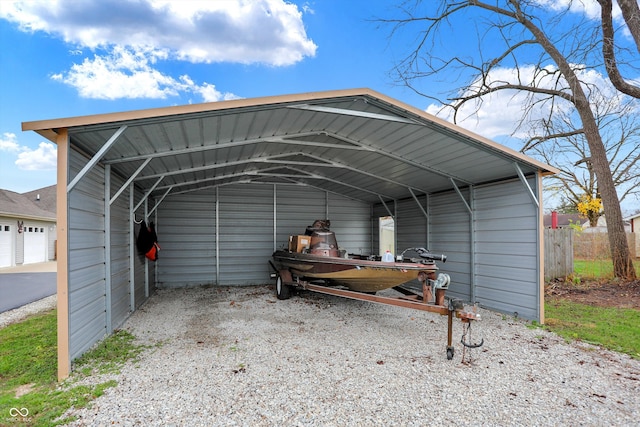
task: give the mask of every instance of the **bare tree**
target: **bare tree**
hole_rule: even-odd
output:
[[[558,168],[562,172],[547,178],[546,189],[560,195],[566,208],[570,206],[574,210],[586,199],[600,199],[597,181],[590,156],[589,146],[582,132],[576,130],[577,125],[572,116],[566,112],[558,111],[552,117],[532,123],[532,135],[545,134],[545,137],[533,136],[525,145],[523,150]],[[624,102],[624,97],[615,97],[593,103],[597,123],[601,133],[612,175],[621,202],[628,197],[640,196],[640,118],[635,111],[638,107],[637,103],[630,101]],[[602,211],[593,210],[587,214],[591,226],[596,226]]]
[[[600,24],[584,18],[567,28],[569,9],[549,14],[536,0],[494,0],[490,2],[477,0],[442,0],[426,2],[405,2],[401,7],[403,17],[381,21],[394,24],[393,33],[416,27],[417,38],[409,55],[397,65],[396,71],[401,81],[418,93],[426,95],[419,87],[422,78],[447,76],[468,81],[456,95],[445,103],[455,110],[454,118],[466,105],[475,103],[478,109],[484,97],[502,91],[529,93],[529,106],[523,113],[523,122],[536,110],[545,105],[550,112],[571,105],[581,125],[577,130],[583,134],[588,147],[590,161],[607,218],[609,238],[615,277],[632,279],[636,276],[624,229],[621,210],[606,151],[589,97],[594,87],[581,77],[587,72],[601,66],[603,61],[597,48],[602,39]],[[463,25],[477,27],[476,45],[470,40],[461,41],[454,49],[452,43],[456,38],[456,29]],[[432,46],[447,40],[450,54],[442,58],[432,57]],[[514,69],[514,78],[505,80],[492,79],[492,73],[502,67]],[[524,71],[533,64],[533,72]]]

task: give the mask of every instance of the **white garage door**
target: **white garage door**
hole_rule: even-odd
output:
[[[46,262],[46,246],[47,242],[46,237],[45,228],[41,226],[24,225],[24,264],[43,262]]]
[[[0,267],[7,267],[12,265],[12,239],[11,226],[7,224],[0,222]]]

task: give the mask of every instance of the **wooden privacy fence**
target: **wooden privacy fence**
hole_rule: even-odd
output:
[[[562,277],[566,277],[574,273],[574,268],[573,263],[574,257],[578,259],[594,260],[609,259],[611,258],[608,234],[599,232],[595,233],[576,232],[570,228],[563,228],[561,229],[545,229],[544,234],[545,272],[545,280],[549,280]],[[626,233],[632,258],[638,257],[637,246],[637,233]]]
[[[545,281],[560,277],[567,277],[573,273],[574,241],[574,230],[570,228],[564,228],[560,229],[545,229],[544,231]]]
[[[581,232],[576,235],[574,242],[574,254],[575,258],[592,260],[599,259],[610,259],[611,257],[610,247],[607,233],[589,233]],[[636,258],[636,233],[626,233],[628,243],[632,258]]]

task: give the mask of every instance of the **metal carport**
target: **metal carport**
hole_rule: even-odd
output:
[[[376,253],[378,217],[394,215],[397,249],[423,245],[450,257],[443,269],[452,276],[451,294],[492,309],[543,321],[542,176],[558,170],[367,88],[229,101],[23,123],[23,130],[34,130],[58,145],[58,342],[59,378],[67,377],[73,360],[120,325],[147,299],[154,286],[237,285],[264,283],[269,279],[267,261],[274,250],[317,218],[330,218],[341,246],[352,252]],[[161,248],[159,261],[151,263],[136,253],[134,242],[138,227],[134,222],[143,218],[156,222]]]

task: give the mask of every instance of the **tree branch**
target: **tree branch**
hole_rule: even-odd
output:
[[[601,7],[601,16],[603,36],[603,54],[606,71],[613,85],[621,92],[636,98],[640,98],[640,87],[631,84],[624,80],[619,71],[614,48],[614,34],[612,12],[612,0],[598,0]],[[640,20],[638,4],[634,1],[617,0],[621,7],[623,3],[627,3],[625,9],[628,15],[623,15],[629,27],[633,34],[640,53],[640,50]],[[635,17],[634,15],[633,4],[635,4]],[[632,24],[636,26],[635,31],[632,28]]]

